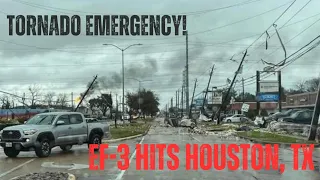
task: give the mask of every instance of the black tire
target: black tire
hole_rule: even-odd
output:
[[[229,118],[229,120],[227,120],[227,123],[231,123],[232,122]]]
[[[72,145],[62,145],[64,146],[60,146],[60,149],[64,151],[70,151],[72,149]]]
[[[89,145],[92,144],[98,144],[98,148],[96,149],[95,150],[95,151],[99,151],[100,145],[102,141],[102,137],[100,135],[96,134],[95,134],[93,135],[92,135],[90,139],[88,145],[88,149],[89,147]]]
[[[35,152],[37,156],[41,158],[50,156],[51,152],[51,145],[50,141],[46,138],[42,138],[41,140],[40,138],[39,145],[35,148]]]
[[[16,148],[4,148],[4,151],[5,155],[11,158],[14,158],[18,156],[20,152],[21,151],[14,149]]]

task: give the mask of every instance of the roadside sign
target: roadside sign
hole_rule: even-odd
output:
[[[250,107],[250,105],[248,104],[243,104],[241,110],[241,111],[246,112],[248,112]]]
[[[258,94],[258,98],[257,96],[258,101],[263,102],[277,102],[279,99],[279,94],[265,94],[262,93]]]
[[[259,84],[260,88],[260,92],[278,92],[279,90],[279,85],[278,81],[260,81]]]

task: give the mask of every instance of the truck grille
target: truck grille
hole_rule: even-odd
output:
[[[2,139],[20,139],[21,137],[21,135],[19,131],[15,130],[6,130],[4,131],[3,131],[2,135]]]

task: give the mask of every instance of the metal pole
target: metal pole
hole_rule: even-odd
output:
[[[72,91],[71,93],[71,98],[72,108],[72,112],[74,108],[74,106],[73,93]]]
[[[179,97],[180,93],[180,89],[178,89],[177,100],[177,108],[179,113],[179,104],[180,98]]]
[[[194,96],[197,82],[197,80],[196,78],[194,85],[193,94],[192,95],[191,104],[189,112],[189,117],[191,117],[192,106],[193,104]]]
[[[140,91],[141,81],[139,81],[139,87],[138,96],[139,96],[138,100],[139,110],[138,109],[139,113],[139,118],[140,116],[140,102],[141,104],[140,97]]]
[[[244,78],[242,78],[242,101],[244,105],[245,99],[244,86]]]
[[[122,48],[121,52],[122,50],[122,119],[124,120],[125,115],[124,102],[125,97],[124,82],[124,51]]]
[[[184,97],[184,86],[182,86],[181,99],[181,115],[183,118],[183,110],[184,106],[183,108],[184,104],[183,105]]]
[[[279,106],[279,112],[283,111],[282,110],[282,88],[281,75],[281,71],[278,71],[278,82],[279,86],[278,84],[279,88],[279,91],[278,89],[279,93],[279,98],[278,102]]]
[[[186,31],[186,91],[185,89],[186,95],[186,112],[189,112],[189,74],[188,59],[188,31]]]
[[[316,100],[314,110],[313,116],[310,128],[310,132],[309,135],[308,140],[315,140],[316,138],[318,124],[320,112],[320,85],[319,83],[317,96]]]
[[[256,71],[256,102],[257,112],[255,113],[260,114],[259,112],[260,110],[260,103],[258,97],[258,96],[260,92],[260,71]]]
[[[242,66],[244,60],[247,55],[247,50],[246,50],[243,56],[239,66],[232,81],[230,86],[226,94],[223,99],[222,104],[218,111],[218,119],[217,124],[220,124],[220,113],[222,108],[225,108],[227,99],[228,99],[229,94],[232,88],[237,77],[239,71]]]

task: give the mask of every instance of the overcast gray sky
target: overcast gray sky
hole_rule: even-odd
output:
[[[121,47],[125,47],[131,44],[140,43],[144,45],[132,47],[125,52],[125,61],[126,91],[134,91],[138,89],[138,83],[128,77],[151,81],[142,82],[142,87],[154,90],[160,97],[162,108],[175,93],[182,85],[182,72],[185,65],[186,54],[185,36],[160,36],[156,37],[146,36],[123,36],[86,36],[84,27],[80,36],[53,36],[49,37],[39,36],[9,36],[7,15],[81,15],[83,24],[85,24],[85,15],[95,14],[108,15],[141,15],[145,14],[152,15],[162,14],[174,15],[183,13],[187,15],[187,27],[189,35],[190,98],[194,81],[198,77],[197,94],[205,88],[208,80],[211,66],[215,63],[215,68],[210,86],[222,86],[226,84],[226,79],[233,77],[241,58],[241,53],[264,32],[285,10],[294,1],[286,0],[254,0],[250,2],[246,0],[201,0],[197,1],[175,0],[152,1],[142,0],[137,1],[121,0],[111,0],[107,1],[97,0],[71,0],[67,1],[57,0],[0,0],[0,25],[1,30],[0,39],[0,49],[1,69],[0,74],[1,90],[21,94],[27,91],[27,87],[31,84],[36,84],[41,86],[43,94],[49,91],[53,91],[57,93],[79,94],[85,91],[86,85],[97,74],[103,81],[106,87],[101,91],[116,93],[121,97],[121,52],[113,47],[102,46],[103,43],[111,43]],[[312,0],[309,4],[305,5],[309,0],[299,0],[276,22],[279,32],[289,55],[319,35],[320,23],[316,23],[320,17],[319,9],[320,1]],[[268,41],[269,49],[265,49],[266,33],[249,48],[242,74],[237,79],[246,79],[265,67],[261,60],[276,63],[284,59],[284,53],[273,27],[267,29],[270,35],[274,34]],[[319,58],[319,47],[289,65],[282,70],[283,86],[287,88],[293,87],[296,82],[318,76],[320,71]],[[255,82],[249,79],[245,83],[245,90],[253,93],[255,89]],[[241,91],[241,87],[239,82],[234,89]],[[229,60],[235,54],[234,58],[237,62]],[[271,76],[267,79],[275,79],[277,76]],[[297,15],[296,13],[304,6],[305,6]],[[240,5],[235,5],[243,2],[247,3]],[[216,9],[229,6],[229,8]]]

